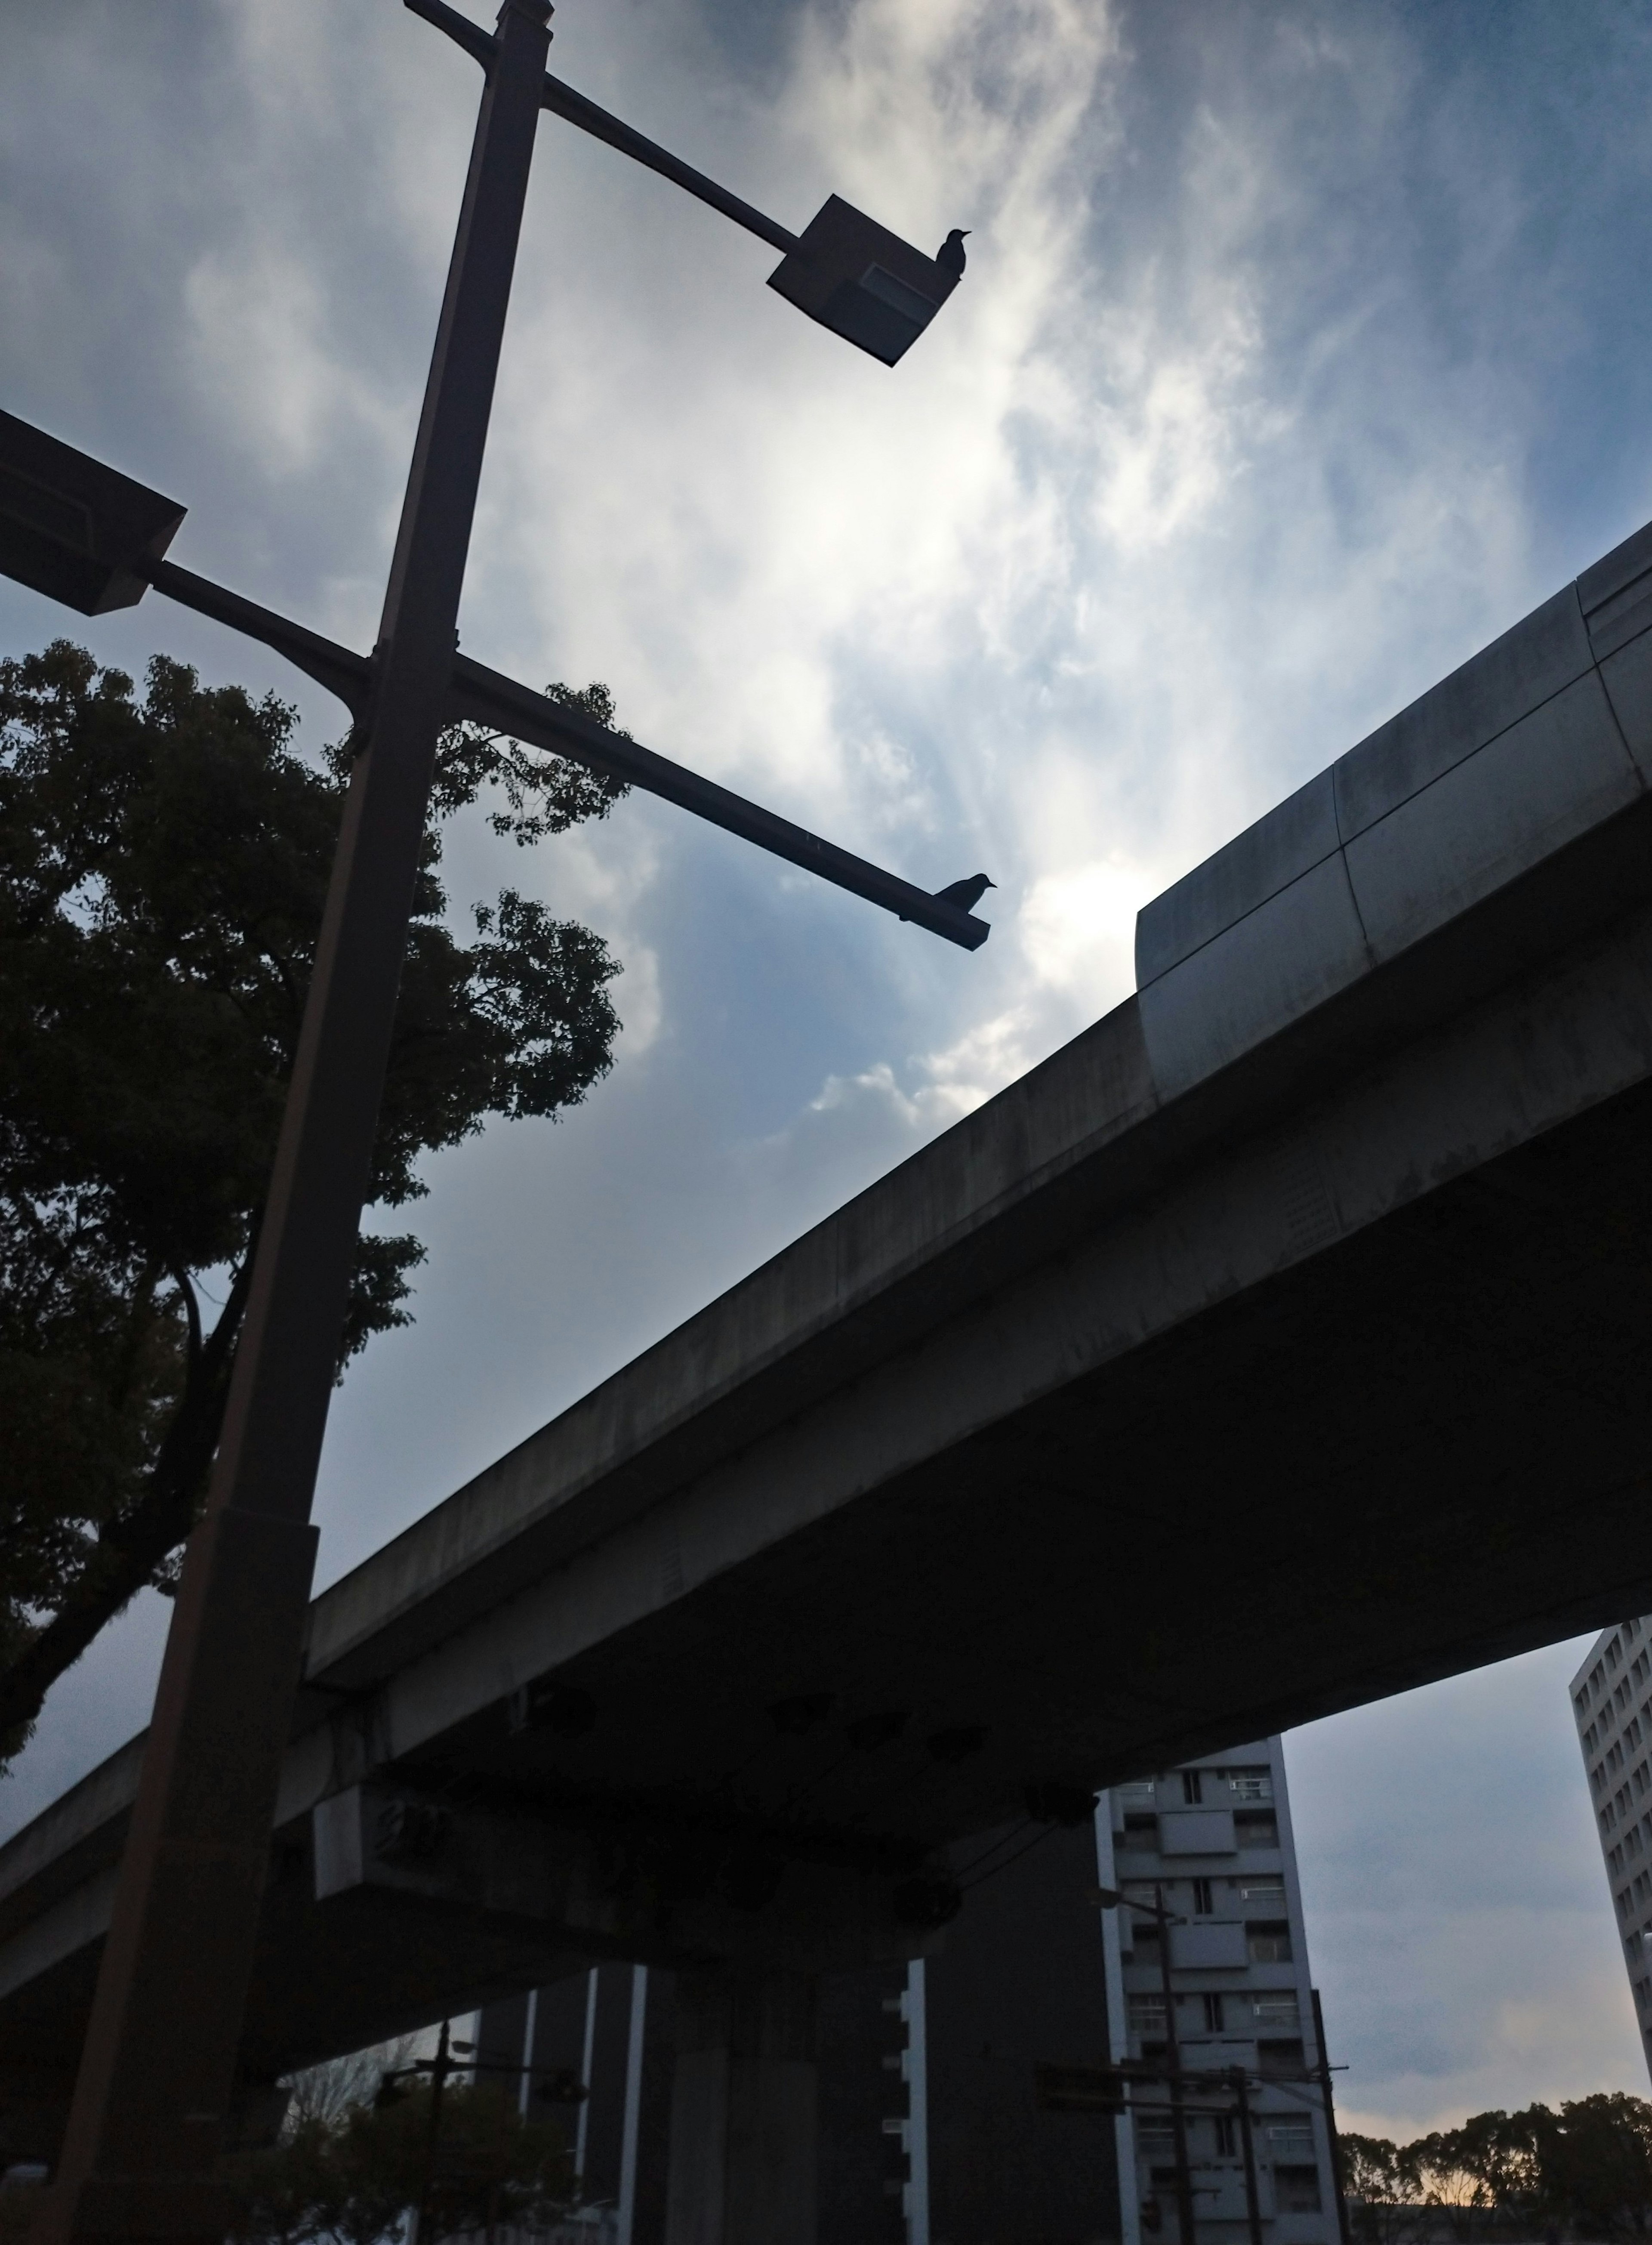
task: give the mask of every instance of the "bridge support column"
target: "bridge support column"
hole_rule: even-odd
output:
[[[817,2188],[816,1981],[800,1974],[732,1970],[680,1974],[677,1994],[677,2046],[671,2116],[666,2245],[816,2245]]]

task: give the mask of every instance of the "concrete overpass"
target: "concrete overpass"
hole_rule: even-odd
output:
[[[932,1943],[955,1900],[942,1850],[960,1836],[1025,1815],[1080,1814],[1089,1789],[1652,1607],[1645,1511],[1652,1449],[1652,529],[1649,527],[1143,910],[1135,995],[551,1423],[315,1601],[243,2055],[248,2083],[607,1955],[667,1962],[685,1972],[676,2238],[788,2237],[807,2130],[808,1984],[820,1970]],[[142,1743],[136,1740],[0,1850],[0,2052],[15,2122],[48,2134],[72,2072]],[[730,2111],[769,2099],[771,2164],[737,2182]]]

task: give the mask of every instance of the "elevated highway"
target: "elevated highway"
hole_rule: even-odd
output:
[[[1649,527],[1143,910],[1135,994],[489,1468],[315,1602],[243,2057],[248,2083],[610,1955],[777,1982],[944,1939],[949,1842],[1020,1817],[1080,1814],[1090,1787],[1327,1713],[1652,1607],[1652,529]],[[142,1744],[135,1740],[0,1850],[0,2090],[38,2133],[68,2093]]]

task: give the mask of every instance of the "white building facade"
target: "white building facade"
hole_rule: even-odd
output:
[[[1570,1685],[1574,1713],[1635,2006],[1643,2056],[1652,2074],[1652,1616],[1623,1621],[1598,1638]]]
[[[1102,1883],[1149,1904],[1157,1900],[1181,1922],[1168,1927],[1179,2062],[1188,2071],[1242,2068],[1249,2078],[1260,2223],[1266,2245],[1339,2245],[1340,2221],[1318,2038],[1281,1745],[1276,1737],[1207,1758],[1102,1795],[1097,1821]],[[1113,2058],[1150,2059],[1165,2055],[1168,2041],[1159,1927],[1152,1917],[1123,1909],[1105,1913]],[[1118,2121],[1122,2245],[1181,2245],[1174,2133],[1168,2114],[1142,2114]],[[1240,2124],[1232,2113],[1197,2112],[1187,2118],[1196,2245],[1245,2245],[1249,2218]],[[1221,2100],[1199,2093],[1188,2101],[1205,2107]]]

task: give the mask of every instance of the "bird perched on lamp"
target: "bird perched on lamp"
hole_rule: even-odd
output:
[[[966,912],[972,911],[986,890],[997,886],[984,874],[978,874],[953,883],[934,892],[937,899],[956,905]]]
[[[978,874],[951,884],[932,893],[937,900],[945,902],[967,912],[972,910],[987,889],[996,886],[985,874]],[[899,918],[904,922],[907,916],[902,913]]]
[[[953,228],[949,233],[944,243],[936,254],[935,263],[939,268],[955,280],[962,275],[965,268],[966,258],[963,245],[966,234],[972,230]]]

